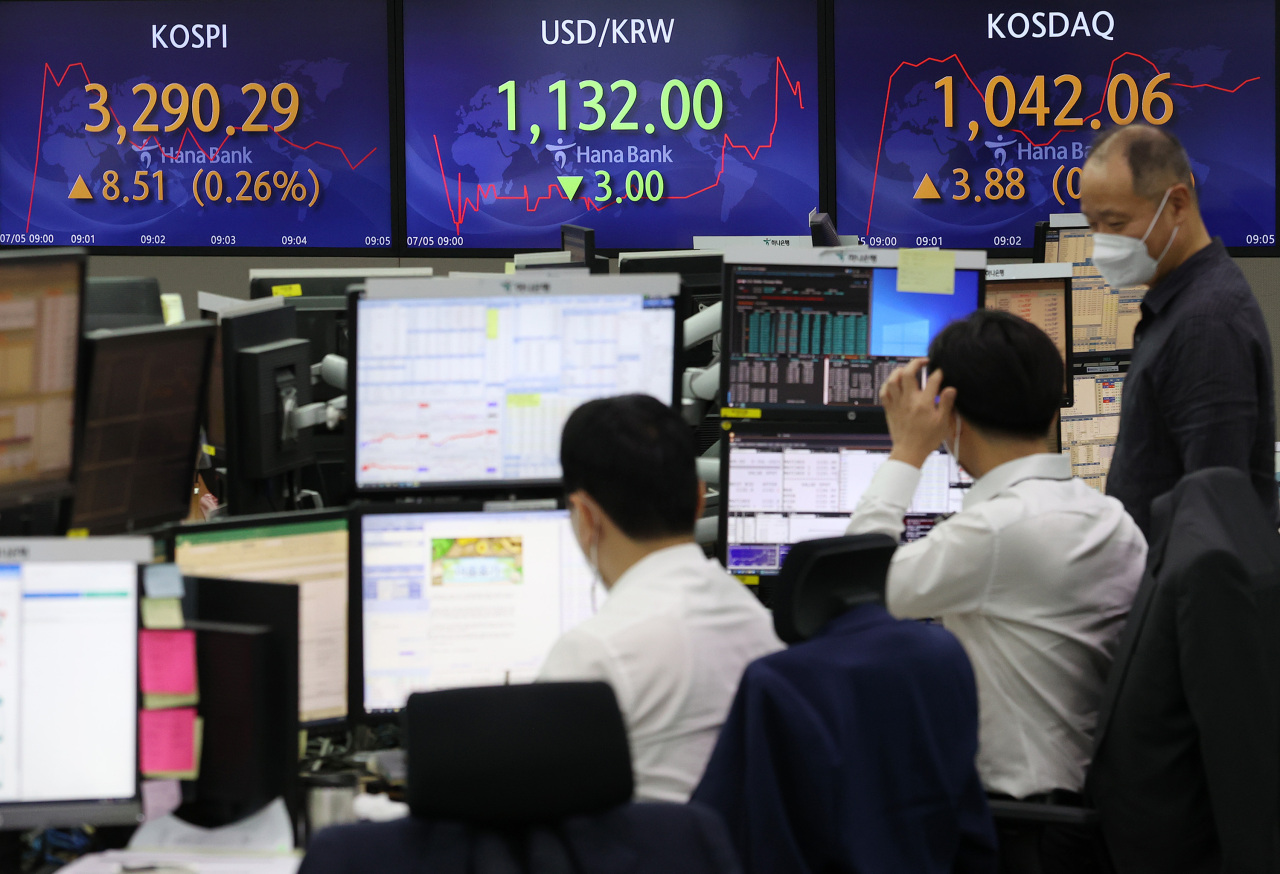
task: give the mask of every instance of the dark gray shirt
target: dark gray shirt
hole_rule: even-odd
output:
[[[1142,318],[1136,330],[1131,365],[1123,387],[1119,435],[1107,482],[1107,493],[1120,500],[1149,539],[1150,507],[1152,499],[1172,489],[1184,474],[1207,467],[1226,466],[1246,471],[1266,511],[1275,519],[1278,501],[1274,469],[1275,423],[1271,345],[1260,307],[1241,271],[1217,238],[1170,273],[1148,292],[1141,305]]]

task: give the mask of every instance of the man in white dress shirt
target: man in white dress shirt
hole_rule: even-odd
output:
[[[595,615],[560,637],[538,674],[542,681],[604,680],[612,686],[627,724],[638,800],[686,802],[702,775],[747,663],[782,648],[767,610],[714,560],[707,559],[694,540],[694,526],[703,508],[705,487],[696,474],[696,442],[690,429],[675,411],[649,396],[631,395],[586,402],[570,416],[563,430],[561,452],[564,485],[576,538],[609,594]]]
[[[894,448],[855,509],[848,533],[883,532],[898,538],[924,462],[941,442],[975,480],[959,512],[937,525],[925,538],[898,548],[886,584],[888,607],[898,617],[937,617],[962,642],[975,668],[980,708],[978,769],[988,792],[1020,798],[1050,795],[1066,801],[1082,789],[1105,679],[1144,567],[1147,546],[1141,532],[1119,502],[1072,478],[1069,458],[1043,452],[1062,397],[1063,361],[1049,337],[1028,322],[1006,313],[983,310],[946,327],[930,345],[927,384],[921,389],[922,358],[899,370],[885,382],[881,395]]]

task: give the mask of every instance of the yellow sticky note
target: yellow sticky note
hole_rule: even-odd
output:
[[[956,267],[955,252],[950,250],[918,249],[900,249],[898,255],[898,273],[897,290],[901,292],[912,292],[936,294],[953,295],[955,290],[955,271]]]
[[[722,419],[760,419],[762,416],[762,411],[757,408],[721,408],[720,414]]]
[[[514,262],[506,262],[504,266],[504,273],[508,275],[514,275],[516,271],[516,266]]]
[[[203,444],[203,450],[205,454],[212,457],[216,456],[217,452],[216,447],[210,444]]]
[[[499,338],[500,320],[500,316],[498,308],[489,308],[486,312],[486,339],[495,340]]]
[[[302,295],[302,286],[299,284],[286,284],[271,287],[272,295],[278,297],[293,297]]]
[[[141,603],[141,615],[144,628],[151,629],[180,629],[185,625],[180,601],[176,598],[142,598]]]
[[[86,528],[72,528],[67,531],[66,537],[74,539],[78,539],[87,538],[89,535],[89,530]]]
[[[507,406],[515,408],[534,408],[540,406],[540,394],[534,393],[516,393],[507,396]]]
[[[738,574],[740,575],[735,575],[738,580],[745,585],[752,586],[759,586],[760,579],[758,575],[748,575]]]

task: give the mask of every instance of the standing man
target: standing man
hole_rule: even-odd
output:
[[[1199,211],[1189,160],[1178,139],[1159,128],[1135,125],[1107,130],[1096,139],[1082,172],[1080,205],[1094,234],[1094,264],[1112,288],[1150,284],[1141,306],[1142,318],[1136,330],[1131,365],[1124,384],[1119,435],[1107,482],[1107,493],[1119,499],[1149,537],[1151,500],[1173,488],[1183,475],[1205,467],[1226,466],[1246,471],[1266,511],[1275,517],[1278,503],[1274,469],[1275,427],[1271,343],[1261,310],[1247,282],[1218,239],[1211,239]]]

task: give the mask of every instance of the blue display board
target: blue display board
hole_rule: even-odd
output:
[[[1032,247],[1035,222],[1053,213],[1078,212],[1079,170],[1098,128],[1138,121],[1166,125],[1184,143],[1190,158],[1208,230],[1232,247],[1274,247],[1276,228],[1276,80],[1275,5],[1269,0],[1226,0],[1208,5],[1188,0],[1133,0],[1082,9],[1068,4],[1056,11],[947,2],[915,3],[907,16],[899,5],[838,0],[835,5],[835,68],[837,221],[841,233],[866,235],[873,246]]]
[[[392,157],[387,5],[383,0],[162,0],[104,0],[100,2],[0,2],[0,245],[77,245],[156,248],[199,247],[390,250],[392,246]]]
[[[640,5],[582,0],[514,3],[504,0],[449,3],[407,0],[404,5],[407,230],[410,249],[559,248],[559,225],[572,222],[594,228],[599,248],[689,248],[693,235],[806,234],[808,212],[819,204],[817,14],[815,0],[697,0],[654,0]]]

